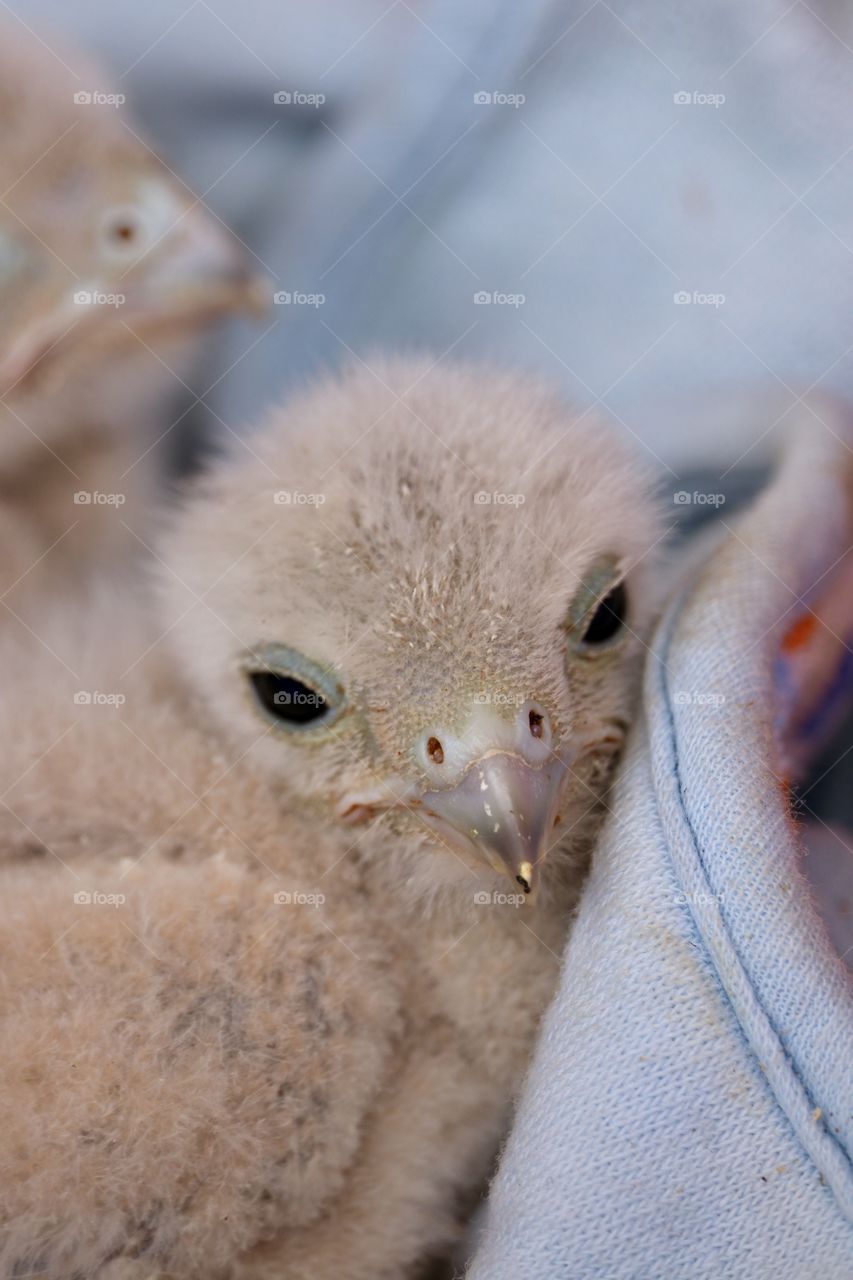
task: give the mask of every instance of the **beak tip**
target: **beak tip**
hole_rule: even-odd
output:
[[[519,865],[517,873],[515,877],[516,881],[521,887],[526,896],[532,892],[533,886],[534,869],[532,863],[528,861],[524,861]]]

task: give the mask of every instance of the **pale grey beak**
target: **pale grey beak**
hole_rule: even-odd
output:
[[[172,234],[127,273],[127,292],[130,303],[142,311],[162,312],[166,315],[210,315],[241,310],[260,316],[270,309],[273,284],[256,270],[241,244],[204,209],[191,209]]]
[[[540,864],[548,846],[548,837],[555,823],[559,798],[567,765],[554,755],[545,763],[533,765],[518,755],[496,750],[471,763],[457,785],[445,790],[428,791],[422,794],[418,813],[440,833],[448,826],[475,845],[493,868],[510,876],[526,894],[532,894],[537,884]]]
[[[377,787],[349,792],[341,798],[338,810],[341,819],[350,822],[368,821],[377,810],[403,806],[439,837],[441,843],[469,855],[478,854],[493,870],[509,876],[529,898],[535,893],[541,865],[551,843],[565,778],[579,748],[572,742],[563,742],[556,750],[552,744],[553,729],[547,710],[539,704],[528,700],[510,717],[482,697],[473,704],[460,727],[434,724],[423,730],[413,748],[422,774],[416,785],[401,778],[387,779]]]

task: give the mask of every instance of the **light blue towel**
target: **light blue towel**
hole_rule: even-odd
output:
[[[815,408],[826,425],[795,438],[779,475],[667,612],[647,668],[643,713],[619,778],[610,817],[568,948],[561,988],[550,1011],[513,1132],[492,1192],[485,1235],[469,1280],[850,1280],[853,1270],[853,997],[847,971],[824,929],[801,871],[798,830],[789,812],[787,777],[831,718],[850,664],[853,629],[853,434],[838,411],[824,402]]]

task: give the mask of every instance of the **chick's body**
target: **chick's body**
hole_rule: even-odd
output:
[[[382,364],[310,394],[252,439],[253,460],[220,466],[163,538],[164,573],[156,613],[147,600],[92,600],[84,618],[42,617],[38,633],[62,663],[46,697],[43,663],[6,636],[4,660],[16,672],[2,709],[19,728],[4,764],[2,962],[2,1118],[0,1275],[234,1277],[400,1279],[454,1239],[462,1211],[488,1171],[557,973],[563,941],[632,701],[642,637],[654,612],[647,553],[658,533],[646,482],[621,443],[597,427],[573,423],[562,408],[527,380],[412,363]],[[614,575],[630,589],[629,625],[612,630],[600,607],[620,613]],[[536,902],[499,870],[521,868],[526,888],[541,876]],[[472,826],[471,813],[489,814],[489,828]],[[548,814],[534,849],[535,814]]]

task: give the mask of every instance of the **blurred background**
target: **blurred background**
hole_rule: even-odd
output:
[[[1,6],[49,41],[51,30],[97,52],[153,143],[210,208],[234,228],[284,297],[261,329],[235,324],[210,355],[210,382],[229,369],[205,399],[235,431],[285,389],[352,352],[363,356],[378,344],[494,358],[540,369],[583,408],[598,402],[668,467],[759,465],[767,458],[767,430],[810,387],[853,393],[853,12],[845,0],[718,0],[694,6],[663,0],[322,0],[308,5],[256,0],[154,0],[117,6],[106,0],[16,0]]]

